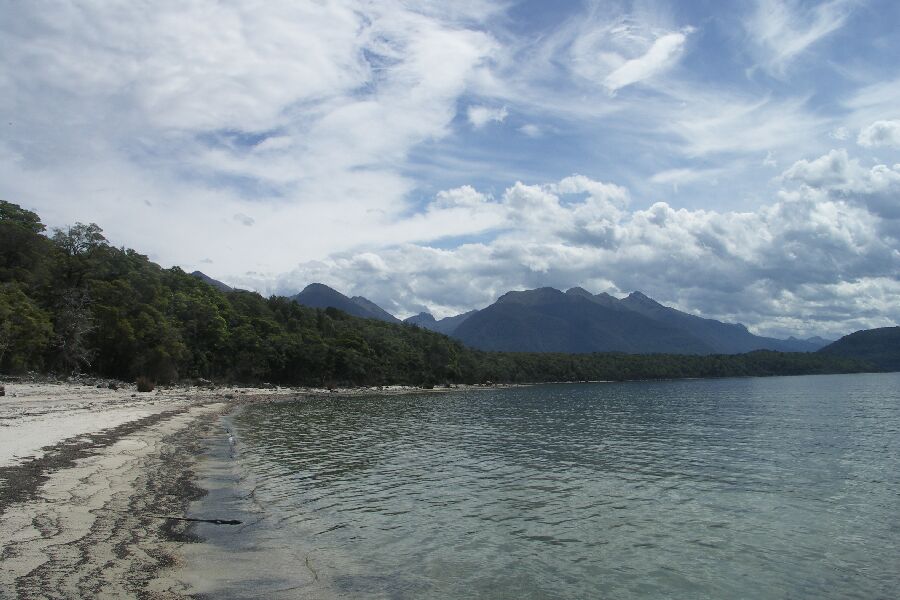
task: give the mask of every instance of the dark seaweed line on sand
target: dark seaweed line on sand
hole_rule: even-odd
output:
[[[203,450],[203,438],[209,435],[215,416],[207,415],[198,418],[189,430],[176,432],[164,437],[159,451],[145,458],[125,509],[111,509],[109,503],[96,510],[106,515],[96,520],[84,537],[67,544],[69,556],[78,557],[61,565],[50,560],[16,581],[16,598],[62,598],[57,588],[61,577],[75,576],[78,597],[93,597],[100,593],[105,582],[104,570],[96,564],[84,569],[91,561],[93,546],[98,543],[113,543],[113,555],[120,560],[130,559],[135,560],[119,580],[130,596],[141,599],[159,597],[146,589],[146,585],[163,569],[176,565],[175,558],[167,549],[144,543],[145,538],[182,543],[196,542],[200,540],[193,532],[193,523],[175,519],[165,519],[162,524],[153,524],[158,514],[184,514],[189,503],[203,496],[206,491],[196,485],[195,462]],[[144,427],[186,411],[182,409],[156,415],[156,419],[141,419]],[[179,598],[184,596],[174,590],[165,597]]]
[[[122,438],[142,429],[185,412],[188,408],[180,408],[151,415],[115,427],[91,434],[78,435],[42,449],[43,456],[28,460],[20,464],[6,467],[0,467],[0,478],[3,482],[3,486],[0,490],[0,516],[12,505],[34,499],[40,486],[48,480],[50,475],[59,470],[72,467],[75,461],[95,454],[97,450],[112,445]]]

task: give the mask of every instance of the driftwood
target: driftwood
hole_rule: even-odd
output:
[[[211,519],[205,519],[160,515],[145,515],[147,516],[156,518],[194,522],[200,522],[221,525],[238,525],[243,523],[239,520]]]

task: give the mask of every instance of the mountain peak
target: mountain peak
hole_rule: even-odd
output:
[[[583,288],[577,286],[566,290],[565,294],[576,296],[581,296],[587,298],[593,298],[594,296],[589,292]]]
[[[307,285],[300,293],[313,292],[328,292],[343,295],[338,292],[334,289],[324,284],[316,282],[314,282]]]
[[[497,301],[498,303],[513,302],[528,304],[544,302],[555,300],[564,295],[560,290],[550,287],[543,287],[530,290],[512,291],[503,294]]]
[[[434,323],[437,321],[432,314],[424,311],[419,313],[404,320],[405,323],[409,323],[416,324],[422,326],[427,323],[428,324]]]
[[[335,308],[354,316],[375,319],[388,322],[400,322],[395,317],[382,309],[376,304],[361,296],[350,298],[328,286],[321,283],[315,282],[308,285],[292,299],[301,304],[315,308]]]
[[[234,291],[234,288],[224,283],[213,278],[198,270],[195,271],[190,274],[219,290],[225,292]]]

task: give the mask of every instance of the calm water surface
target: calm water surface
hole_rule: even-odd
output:
[[[387,397],[329,398],[248,407],[230,422],[239,442],[232,458],[220,446],[217,481],[222,485],[192,509],[195,514],[239,513],[248,523],[238,530],[204,525],[199,532],[210,539],[192,560],[219,597],[397,598],[897,598],[900,587],[900,374],[537,386],[528,388]]]

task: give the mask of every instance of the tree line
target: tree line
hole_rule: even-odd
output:
[[[136,251],[110,245],[98,225],[78,223],[49,233],[37,214],[5,201],[0,201],[0,372],[40,371],[61,374],[85,373],[131,381],[141,376],[160,383],[199,378],[219,381],[313,386],[405,384],[430,386],[454,383],[580,381],[854,372],[870,370],[871,366],[854,360],[826,355],[761,351],[738,355],[541,354],[476,351],[444,335],[410,325],[356,318],[335,309],[312,309],[280,296],[265,297],[249,291],[222,292],[176,267],[164,269]]]

